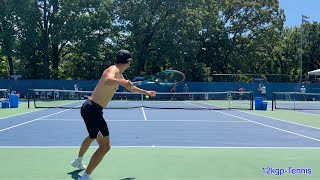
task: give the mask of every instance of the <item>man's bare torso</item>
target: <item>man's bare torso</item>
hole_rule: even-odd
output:
[[[103,72],[103,73],[91,96],[90,95],[89,100],[91,100],[98,104],[102,107],[106,107],[114,95],[119,86],[119,84],[111,85],[107,85],[105,84],[105,80],[107,76],[107,70],[112,67],[112,71],[115,72],[115,78],[120,79],[122,78],[122,76],[117,67],[113,65],[114,66],[111,66]]]

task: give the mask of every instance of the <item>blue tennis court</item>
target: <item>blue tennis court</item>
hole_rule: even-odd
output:
[[[245,111],[244,112],[233,110],[212,111],[206,110],[160,110],[140,108],[138,109],[116,110],[104,110],[104,116],[109,125],[112,143],[115,146],[197,146],[238,147],[319,147],[320,143],[320,134],[319,129],[313,128],[276,120],[251,114]],[[35,112],[1,119],[0,124],[0,146],[78,146],[82,138],[87,135],[86,129],[78,109],[46,109]]]
[[[186,149],[197,149],[196,157],[192,157],[191,161],[202,163],[206,159],[215,157],[219,151],[227,152],[229,150],[234,150],[238,153],[245,149],[245,154],[238,157],[253,156],[253,162],[258,159],[252,154],[260,154],[261,149],[275,155],[285,150],[291,153],[297,151],[311,151],[320,147],[320,132],[318,128],[292,123],[254,114],[250,111],[228,110],[175,110],[138,108],[136,109],[104,109],[104,116],[108,123],[110,133],[112,149],[115,153],[110,155],[111,160],[118,151],[127,154],[134,147],[136,152],[141,148],[145,150],[141,155],[149,160],[159,161],[159,168],[168,168],[168,164],[162,165],[162,161],[170,160],[172,155],[160,160],[160,154],[150,157],[146,155],[154,149],[161,151],[168,149],[177,153],[174,157]],[[49,152],[53,153],[64,152],[69,155],[63,156],[64,161],[54,162],[60,166],[75,174],[73,178],[58,175],[54,170],[51,176],[63,179],[75,179],[82,173],[78,171],[73,171],[68,162],[77,152],[80,144],[87,133],[84,123],[80,115],[79,109],[70,109],[51,108],[0,119],[0,146],[2,151],[7,150],[11,151],[21,149],[36,152],[40,149],[46,149],[45,153]],[[101,170],[97,172],[98,180],[105,176],[111,179],[118,179],[122,175],[121,171],[111,175]],[[196,174],[199,179],[205,179],[206,174],[197,167],[188,177]],[[254,176],[265,180],[269,177],[255,168]],[[185,165],[181,165],[174,168],[181,167],[172,179],[180,179]],[[248,177],[244,174],[240,174],[235,170],[231,179],[238,177]],[[147,177],[137,174],[134,179],[146,179],[153,177],[152,173]],[[314,168],[312,176],[306,175],[302,177],[310,178],[319,177]],[[297,160],[300,168],[304,156],[299,155],[301,159]],[[279,159],[287,163],[286,156],[282,155]],[[223,178],[225,173],[221,174],[217,173],[213,176]],[[205,155],[202,149],[208,149],[210,155]],[[110,159],[102,162],[108,167]],[[300,176],[289,175],[288,178],[296,178]],[[201,162],[198,156],[202,154],[204,156]],[[144,167],[143,162],[135,167]],[[311,158],[312,152],[310,155],[306,155],[306,159]],[[242,160],[236,159],[237,163],[243,163]],[[20,161],[12,157],[13,162]],[[5,177],[16,177],[10,174]],[[92,148],[97,148],[96,142]],[[33,158],[38,158],[37,154],[35,154]],[[249,153],[252,149],[256,152]],[[278,160],[273,163],[278,165]],[[65,147],[68,151],[62,151]],[[122,152],[127,148],[128,152]],[[223,154],[228,158],[229,154]],[[90,154],[86,159],[89,160]]]

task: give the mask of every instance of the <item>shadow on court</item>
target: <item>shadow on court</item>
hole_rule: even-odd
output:
[[[75,170],[66,174],[71,175],[71,178],[75,180],[78,180],[79,177],[82,177],[78,174],[84,170]],[[118,180],[133,180],[137,179],[133,177],[128,177],[126,178],[122,178]]]
[[[81,176],[78,174],[84,170],[75,170],[66,174],[71,175],[71,178],[77,180],[79,180],[77,179]]]

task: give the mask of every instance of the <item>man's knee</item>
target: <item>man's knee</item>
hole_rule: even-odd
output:
[[[102,136],[100,133],[97,138],[97,141],[99,145],[99,148],[105,153],[106,153],[111,149],[110,140],[108,136]]]
[[[103,153],[107,153],[111,148],[111,147],[109,143],[103,143],[99,145],[99,147]]]

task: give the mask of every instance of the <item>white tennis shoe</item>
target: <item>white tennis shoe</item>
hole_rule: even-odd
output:
[[[81,170],[83,170],[87,168],[83,163],[84,162],[77,159],[75,159],[70,163],[73,167],[77,168]]]

